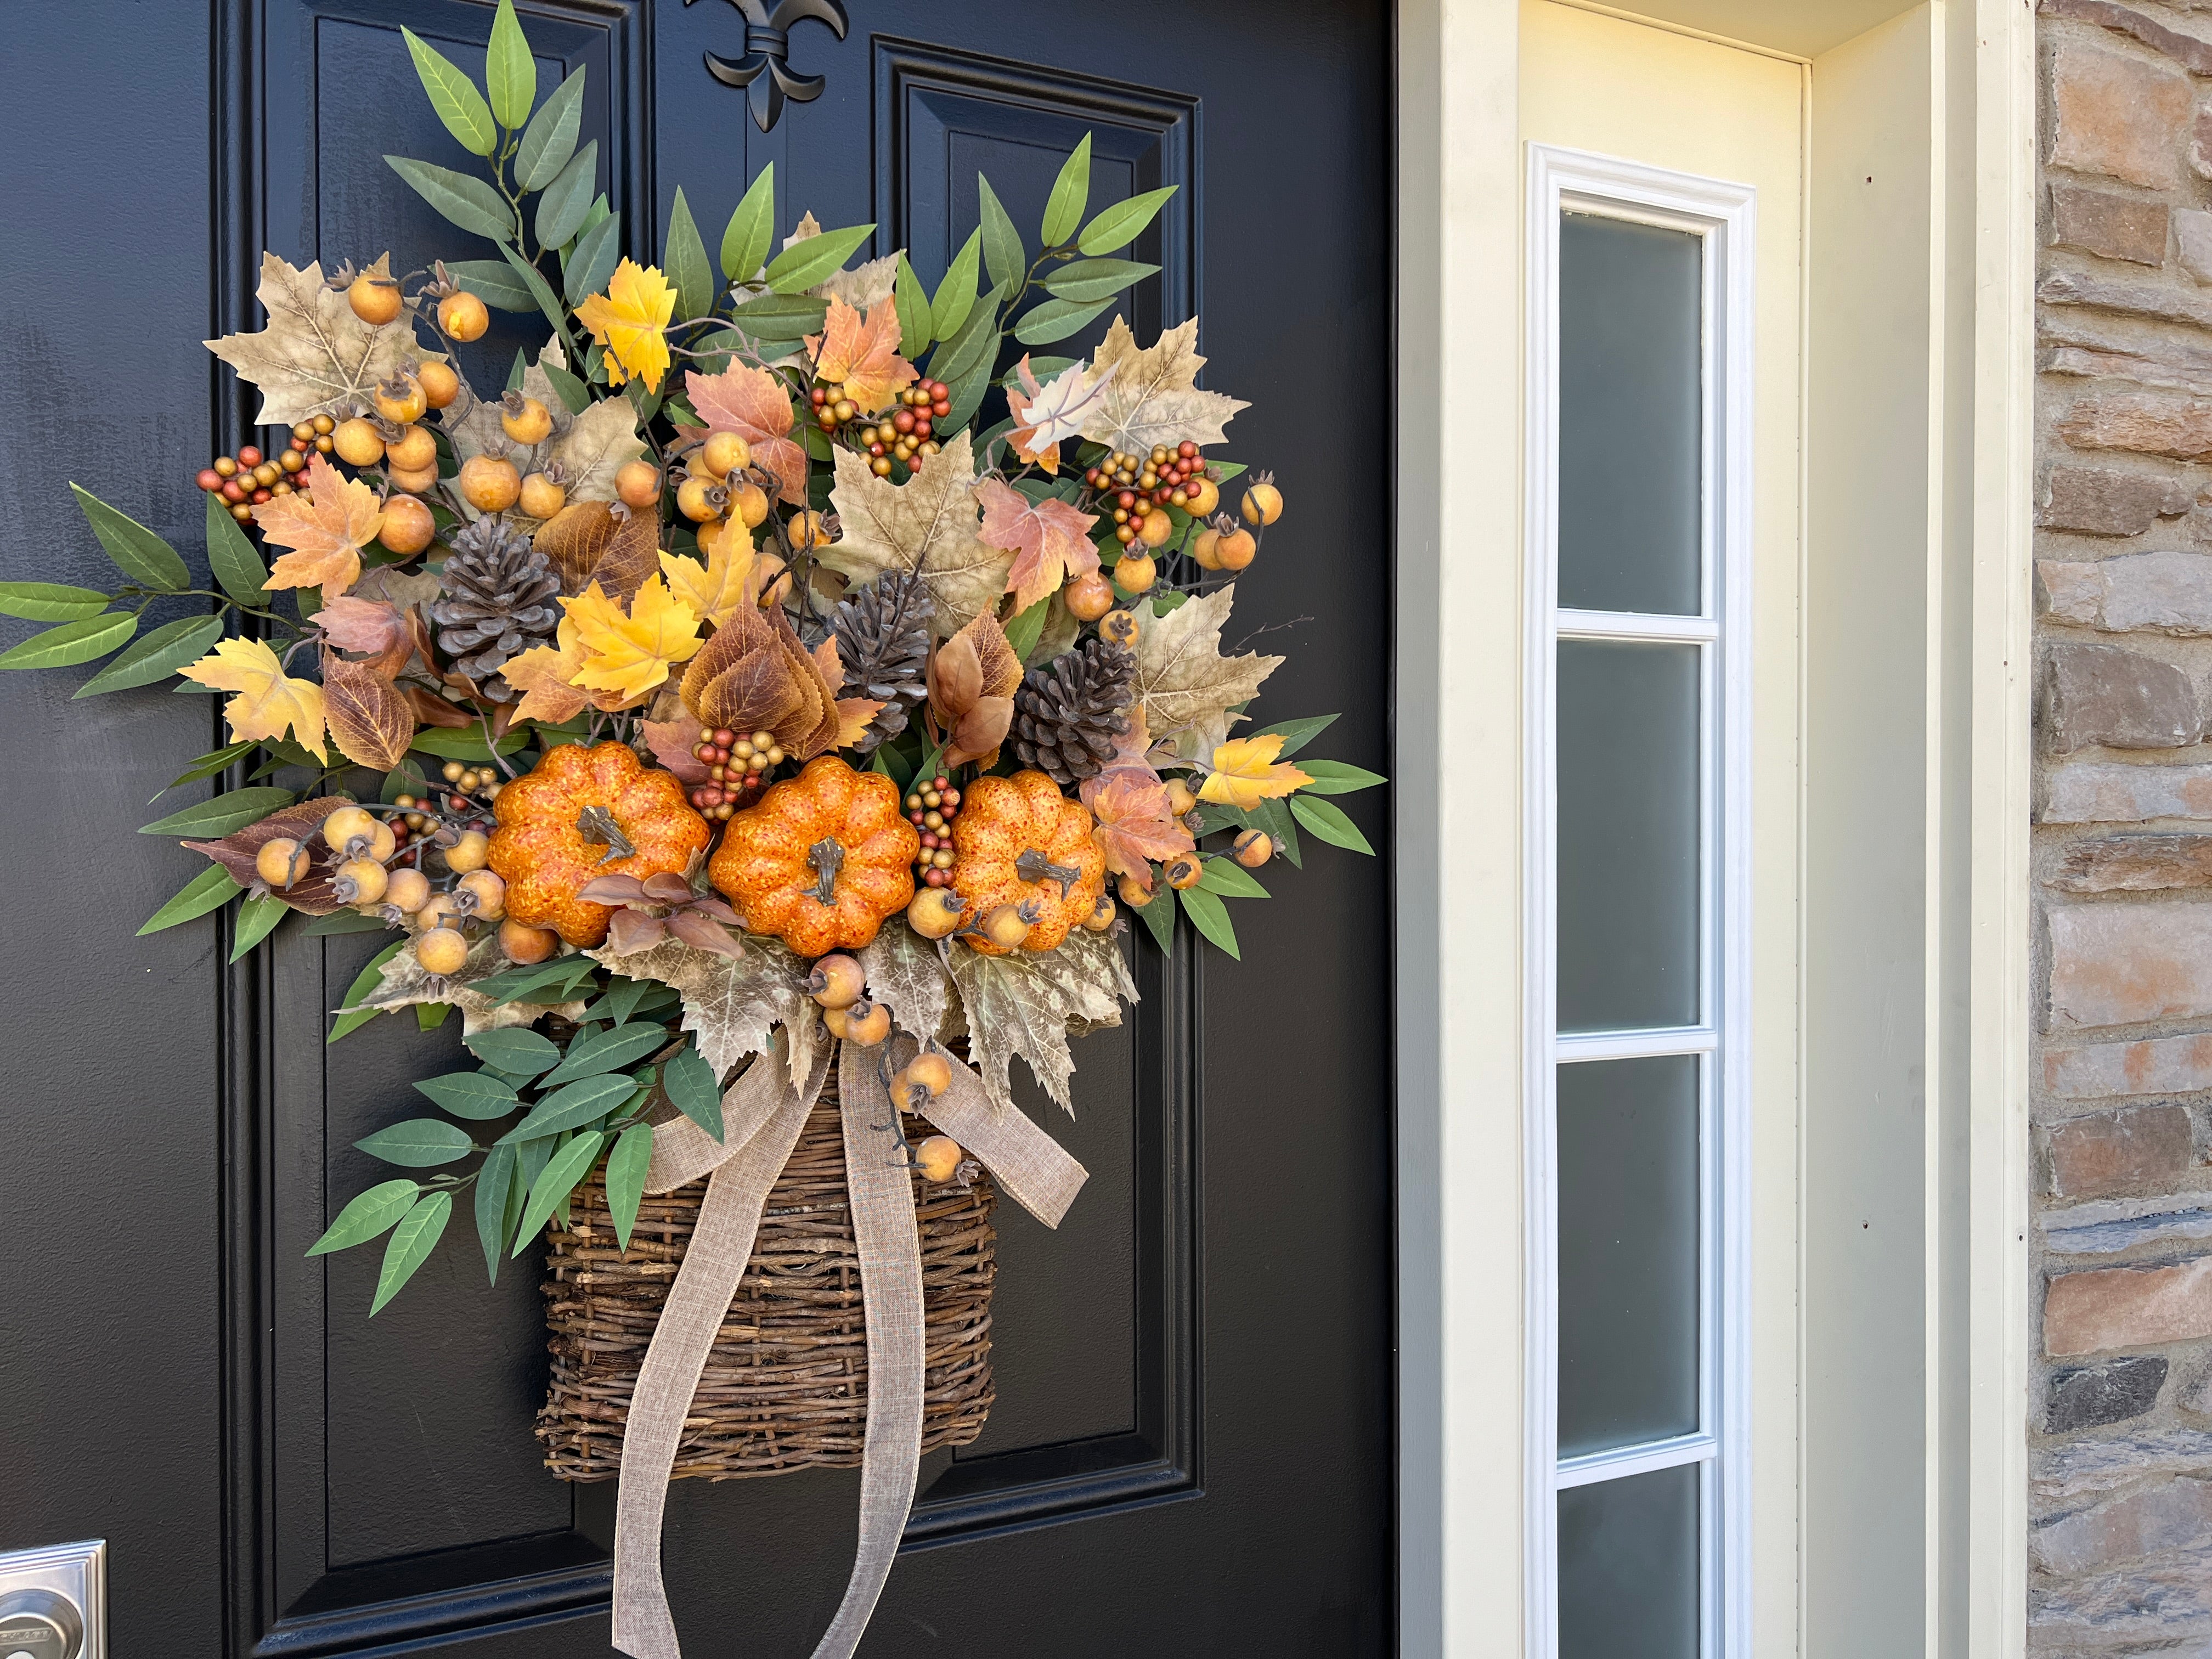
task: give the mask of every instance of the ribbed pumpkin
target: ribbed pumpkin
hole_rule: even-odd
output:
[[[1029,903],[1037,915],[1021,948],[1038,951],[1053,950],[1092,912],[1103,889],[1103,854],[1093,838],[1091,815],[1079,801],[1066,799],[1047,775],[1030,769],[1008,777],[984,776],[966,787],[951,834],[956,857],[953,889],[967,903],[963,920],[973,921],[1002,903]],[[973,934],[963,936],[970,947],[988,955],[1007,955],[1006,949]]]
[[[598,875],[624,873],[641,878],[664,872],[681,874],[710,839],[710,829],[684,798],[683,784],[668,771],[645,769],[629,746],[611,741],[592,747],[571,744],[551,748],[531,773],[502,788],[494,804],[497,823],[488,847],[490,868],[506,882],[506,915],[527,926],[554,928],[570,945],[589,948],[605,942],[611,913],[606,907],[576,898],[577,890]]]
[[[793,951],[810,958],[837,949],[859,949],[873,940],[883,921],[903,909],[914,895],[913,864],[920,850],[919,831],[902,815],[897,786],[883,774],[858,772],[834,755],[808,762],[797,777],[770,786],[758,803],[731,817],[708,869],[714,884],[741,914],[748,932],[780,937]]]

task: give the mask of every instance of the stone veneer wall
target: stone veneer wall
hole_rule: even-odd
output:
[[[2039,303],[2037,989],[2034,1249],[2042,1358],[2030,1419],[2030,1652],[2038,1656],[2212,1655],[2212,1],[2041,0],[2044,168]]]

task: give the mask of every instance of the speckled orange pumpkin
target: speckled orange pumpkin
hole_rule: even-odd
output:
[[[645,769],[630,748],[611,741],[592,747],[567,744],[550,750],[531,773],[501,789],[494,805],[498,826],[489,839],[489,865],[506,883],[506,915],[526,926],[554,928],[568,945],[592,948],[605,942],[610,909],[575,897],[577,890],[599,874],[625,873],[641,878],[662,872],[681,873],[710,840],[709,827],[685,799],[682,783],[668,771]]]
[[[1092,818],[1081,802],[1066,798],[1046,774],[1025,769],[1009,777],[983,776],[965,788],[951,835],[956,857],[953,890],[967,902],[963,920],[972,921],[1003,903],[1029,903],[1037,914],[1022,949],[1038,951],[1052,950],[1091,915],[1103,888],[1103,855],[1092,836]],[[988,955],[1007,955],[1006,949],[971,933],[963,937],[968,945]]]
[[[897,786],[883,774],[858,772],[834,755],[808,762],[798,777],[771,786],[757,803],[732,817],[708,869],[714,884],[739,912],[749,932],[777,936],[805,957],[861,947],[873,940],[884,920],[902,911],[914,896],[912,866],[920,850],[919,831],[902,815]]]

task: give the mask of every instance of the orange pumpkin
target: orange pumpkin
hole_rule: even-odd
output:
[[[668,771],[645,769],[629,746],[611,742],[591,747],[570,744],[551,748],[531,773],[501,789],[494,805],[497,823],[487,851],[491,869],[506,882],[506,915],[525,926],[553,928],[571,945],[596,947],[606,940],[610,908],[576,897],[577,890],[594,877],[617,872],[644,878],[659,873],[682,873],[712,837],[706,822],[686,801],[682,783]]]
[[[1043,772],[1025,769],[1009,777],[983,776],[965,788],[951,833],[956,858],[953,888],[967,904],[963,921],[974,921],[1003,903],[1025,904],[1036,914],[1022,949],[1038,951],[1052,950],[1091,915],[1103,889],[1103,854],[1093,838],[1091,814],[1078,801],[1066,798]],[[1006,949],[973,933],[963,936],[969,946],[990,956],[1008,954]]]
[[[884,920],[902,911],[914,896],[913,864],[920,850],[919,831],[902,814],[897,787],[880,773],[860,773],[833,755],[808,762],[798,777],[771,786],[757,803],[732,817],[709,867],[712,881],[739,912],[749,932],[778,937],[805,957],[865,946],[873,940]]]

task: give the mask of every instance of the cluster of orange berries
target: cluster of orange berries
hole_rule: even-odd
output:
[[[944,887],[951,884],[955,861],[951,832],[962,797],[947,776],[941,775],[921,782],[906,796],[903,803],[908,819],[921,830],[921,850],[915,864],[916,881],[931,887]]]
[[[725,727],[706,732],[693,750],[694,757],[708,766],[708,782],[693,787],[687,793],[693,807],[711,820],[726,821],[732,817],[744,798],[761,789],[769,773],[786,757],[773,733],[764,730],[744,734]]]
[[[883,416],[868,416],[851,436],[851,441],[864,448],[871,459],[871,471],[878,477],[889,477],[895,462],[907,464],[937,453],[940,447],[933,436],[933,422],[951,414],[950,388],[941,381],[921,380],[899,392],[894,411]],[[827,434],[861,417],[858,405],[831,386],[816,386],[809,394],[817,427]]]
[[[1145,458],[1116,451],[1085,473],[1085,483],[1111,501],[1116,539],[1125,546],[1141,541],[1148,549],[1162,546],[1173,533],[1172,520],[1164,509],[1172,505],[1199,519],[1212,512],[1219,502],[1218,487],[1208,475],[1196,443],[1186,440],[1173,448],[1158,445]]]
[[[218,496],[227,504],[233,517],[241,522],[252,521],[252,507],[293,491],[292,476],[305,469],[313,453],[330,453],[333,447],[334,421],[325,415],[294,426],[286,449],[269,459],[257,446],[242,447],[234,456],[220,456],[197,474],[195,483],[202,490]]]
[[[750,447],[743,437],[729,430],[712,430],[692,453],[686,469],[678,480],[676,499],[678,512],[697,527],[695,533],[702,556],[709,557],[732,523],[748,532],[765,521],[773,505],[763,488],[744,474],[751,463]],[[648,462],[628,463],[617,477],[617,496],[636,511],[657,507],[661,487],[659,476]]]

